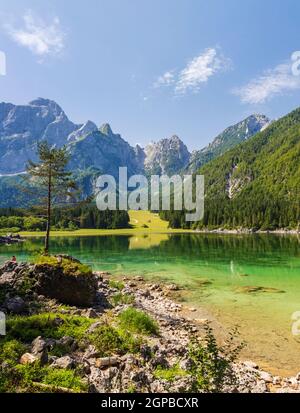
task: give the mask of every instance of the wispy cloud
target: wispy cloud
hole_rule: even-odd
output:
[[[270,100],[277,95],[282,95],[294,90],[300,89],[300,76],[295,76],[292,72],[292,63],[283,63],[272,69],[267,70],[260,76],[252,80],[247,84],[239,88],[234,89],[233,93],[239,96],[243,103],[258,104],[264,103]]]
[[[179,77],[175,87],[175,91],[179,93],[184,93],[190,90],[194,92],[199,90],[200,86],[208,81],[210,77],[211,77],[218,72],[225,70],[227,70],[230,65],[230,61],[220,54],[217,49],[211,48],[205,50],[202,54],[192,59],[183,70],[179,73]]]
[[[158,77],[158,78],[154,84],[154,87],[167,86],[168,86],[174,83],[175,81],[175,76],[174,71],[168,71],[163,74],[163,75]]]
[[[4,28],[9,36],[18,44],[27,48],[34,54],[40,57],[40,58],[51,55],[52,56],[59,55],[65,47],[65,34],[61,27],[60,22],[58,17],[54,17],[51,21],[47,23],[40,17],[32,13],[32,11],[27,11],[22,18],[23,20],[23,27],[5,23]]]
[[[227,70],[231,65],[230,59],[224,57],[217,48],[206,48],[204,52],[190,60],[182,70],[178,71],[173,70],[166,72],[156,80],[153,87],[168,86],[173,86],[174,90],[177,95],[182,95],[190,92],[197,93],[202,85],[207,82],[214,75],[219,72]]]

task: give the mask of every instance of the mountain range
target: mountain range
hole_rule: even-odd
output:
[[[127,166],[129,175],[138,173],[157,174],[175,174],[187,169],[192,172],[196,171],[198,167],[218,156],[239,143],[244,141],[267,126],[271,122],[265,115],[253,115],[226,130],[215,138],[211,144],[205,148],[190,153],[185,145],[178,136],[151,143],[144,148],[137,146],[133,147],[118,134],[115,134],[107,123],[99,127],[93,122],[89,120],[82,124],[73,123],[57,103],[48,99],[38,98],[25,105],[14,105],[10,103],[0,103],[0,175],[11,175],[24,172],[28,159],[36,160],[37,145],[39,141],[46,140],[51,144],[59,147],[66,145],[71,156],[70,170],[84,172],[91,170],[112,175],[117,177],[119,166]]]
[[[43,139],[59,147],[65,145],[70,154],[69,168],[74,174],[84,197],[93,193],[95,180],[100,173],[110,174],[117,177],[119,167],[127,166],[129,175],[138,173],[153,174],[170,174],[197,172],[205,176],[205,216],[201,225],[213,227],[227,226],[232,227],[238,226],[271,229],[281,227],[298,227],[300,219],[300,108],[273,123],[264,115],[254,114],[223,131],[207,146],[191,153],[179,137],[175,135],[170,138],[151,143],[144,148],[137,145],[133,147],[118,134],[114,133],[108,123],[99,127],[93,122],[89,120],[83,124],[72,123],[57,103],[47,99],[39,98],[26,105],[0,104],[0,207],[19,206],[28,206],[28,199],[18,188],[16,184],[22,179],[20,174],[24,172],[28,159],[36,160],[37,143]],[[183,220],[184,212],[164,213],[164,218],[169,219],[171,226],[187,226]]]

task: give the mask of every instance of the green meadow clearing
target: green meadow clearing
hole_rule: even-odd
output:
[[[129,211],[130,221],[130,228],[118,229],[81,229],[73,231],[67,231],[63,230],[59,231],[52,231],[51,236],[85,236],[108,235],[124,235],[148,233],[157,233],[161,234],[166,233],[181,233],[192,232],[194,231],[183,229],[172,229],[168,227],[168,222],[161,219],[158,214],[147,211]],[[45,232],[41,231],[35,231],[29,232],[21,230],[20,235],[26,237],[36,237],[45,235]]]

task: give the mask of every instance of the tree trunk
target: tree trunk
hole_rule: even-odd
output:
[[[44,252],[47,256],[49,252],[49,243],[50,231],[51,211],[51,164],[50,167],[48,181],[48,185],[47,204],[47,223],[45,241],[44,248]]]

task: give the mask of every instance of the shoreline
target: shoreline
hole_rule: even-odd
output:
[[[73,237],[108,236],[112,235],[119,236],[126,236],[141,235],[141,236],[157,234],[158,235],[170,235],[193,234],[203,234],[232,235],[261,235],[259,234],[268,235],[300,235],[300,231],[296,230],[287,230],[281,229],[270,231],[260,231],[262,230],[255,231],[248,229],[241,229],[227,230],[223,229],[207,230],[172,229],[164,230],[151,230],[133,229],[113,229],[109,230],[95,229],[81,229],[74,231],[67,231],[61,230],[55,231],[51,231],[50,236],[51,238],[60,237]],[[21,231],[17,234],[24,238],[39,237],[44,237],[46,233],[41,231],[33,232],[29,232]]]
[[[226,327],[205,307],[198,306],[194,307],[184,302],[180,302],[180,298],[184,289],[177,285],[162,281],[159,283],[152,282],[140,276],[135,276],[131,278],[128,276],[115,276],[110,273],[104,273],[107,279],[111,278],[121,280],[126,283],[126,290],[135,295],[137,293],[145,299],[141,306],[156,319],[160,317],[164,318],[166,310],[162,307],[155,317],[155,304],[151,295],[159,302],[167,302],[166,306],[185,324],[189,325],[189,330],[202,334],[206,325],[211,325],[218,342],[222,343],[226,342],[231,330]],[[286,392],[298,390],[300,393],[300,372],[294,377],[285,377],[282,375],[271,373],[270,370],[278,370],[278,367],[268,365],[263,367],[260,363],[252,360],[251,357],[245,357],[241,355],[235,363],[235,367],[241,382],[248,379],[250,380],[252,388],[248,388],[252,392]],[[147,299],[150,299],[150,303],[146,303]],[[258,382],[254,383],[255,379]]]
[[[152,278],[146,279],[141,276],[125,274],[121,275],[108,272],[104,272],[105,276],[122,282],[136,284],[135,287],[141,288],[143,291],[149,289],[149,286],[160,292],[179,307],[178,313],[188,322],[201,328],[203,324],[207,322],[212,325],[215,335],[218,340],[223,341],[230,331],[234,330],[237,325],[227,325],[209,308],[203,304],[189,302],[185,300],[185,293],[189,292],[186,288],[179,285],[174,282],[166,280],[150,279]],[[262,358],[255,358],[251,352],[246,352],[249,354],[242,354],[239,358],[240,363],[250,360],[262,370],[266,370],[275,377],[279,376],[284,377],[288,375],[292,376],[298,372],[297,368],[294,372],[290,369],[284,369]],[[241,341],[245,341],[241,333],[240,337]],[[248,342],[245,340],[247,351]]]
[[[53,288],[50,295],[46,294],[47,288],[43,290],[45,295],[33,291],[20,298],[15,286],[30,274],[31,279],[38,279],[44,284],[61,269],[45,265],[39,269],[35,264],[6,262],[1,268],[2,273],[1,282],[10,291],[1,309],[11,315],[18,314],[23,317],[31,317],[35,314],[53,314],[55,325],[60,326],[64,323],[63,317],[80,317],[88,322],[88,328],[85,332],[85,340],[80,343],[74,336],[57,339],[49,334],[49,329],[36,333],[31,344],[27,343],[27,352],[22,355],[19,362],[23,364],[30,364],[40,358],[46,367],[51,369],[78,369],[83,372],[82,379],[87,385],[87,392],[106,393],[120,393],[134,388],[136,393],[164,393],[173,392],[180,393],[188,390],[195,379],[190,366],[194,362],[190,352],[192,339],[197,337],[205,348],[207,337],[207,328],[215,321],[208,318],[195,318],[198,311],[184,304],[175,302],[180,289],[176,284],[155,283],[138,276],[131,278],[124,276],[115,277],[109,272],[95,271],[91,274],[94,292],[94,300],[87,305],[64,305],[69,295],[68,291]],[[284,377],[276,376],[260,368],[258,364],[249,360],[242,360],[238,358],[228,363],[236,379],[233,383],[227,375],[221,391],[227,393],[236,392],[243,393],[300,392],[300,373],[293,377]],[[140,311],[152,320],[157,329],[142,335],[142,342],[138,351],[127,350],[120,352],[113,347],[109,355],[100,354],[101,346],[97,348],[89,339],[102,325],[112,329],[117,328],[119,317],[130,308],[134,311]],[[211,326],[213,331],[224,331],[224,337],[216,337],[220,354],[226,346],[232,352],[241,342],[240,337],[234,334],[232,343],[229,331],[220,326]],[[52,345],[61,345],[62,339],[74,343],[61,355],[47,354]],[[69,282],[65,277],[60,282],[74,283],[72,291],[77,291],[79,284],[73,276]],[[43,382],[35,382],[37,392]],[[135,341],[142,333],[136,330]],[[69,257],[72,262],[79,262]],[[119,298],[114,303],[114,297]],[[120,299],[127,296],[127,300]]]
[[[244,235],[267,234],[292,235],[300,235],[300,230],[289,230],[285,229],[267,230],[254,230],[246,228],[236,229],[230,229],[216,228],[218,229],[210,230],[206,229],[200,230],[196,230],[194,231],[198,233],[209,234],[221,234]]]

